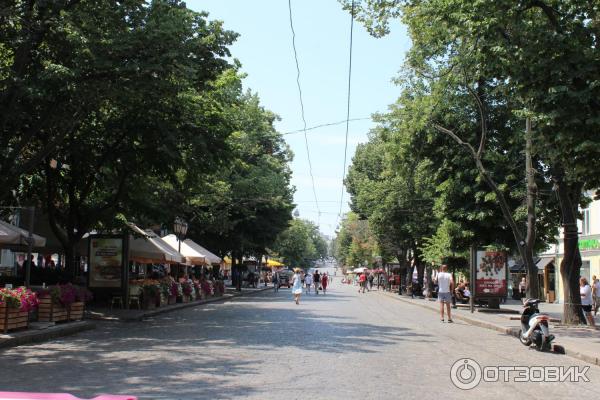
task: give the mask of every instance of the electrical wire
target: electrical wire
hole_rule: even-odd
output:
[[[292,9],[291,0],[288,0],[289,15],[289,19],[292,36],[292,44],[297,73],[296,83],[298,88],[300,104],[301,108],[301,113],[303,124],[303,131],[307,156],[309,167],[309,172],[311,179],[313,193],[317,210],[319,210],[319,219],[317,225],[317,227],[320,223],[320,216],[321,214],[318,201],[316,192],[311,160],[307,135],[307,124],[305,119],[305,115],[302,92],[301,88],[300,79],[300,70],[295,42],[295,38],[296,36],[293,25],[293,14]]]
[[[304,129],[295,130],[282,133],[282,135],[287,135],[305,132],[305,131],[309,131],[324,127],[339,125],[347,122],[346,118],[344,120],[336,122],[326,123],[314,126]],[[355,118],[348,120],[350,121],[354,121],[369,120],[373,119],[370,117],[365,117],[361,118]]]
[[[348,74],[347,97],[347,104],[346,127],[345,138],[344,157],[343,170],[342,185],[339,208],[338,219],[341,218],[345,188],[345,179],[346,173],[347,155],[349,128],[350,116],[351,94],[352,61],[353,39],[354,11],[354,7],[355,5],[353,0],[351,7],[350,41],[349,50],[349,63]]]

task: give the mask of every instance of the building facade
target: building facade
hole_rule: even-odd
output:
[[[582,219],[578,220],[579,242],[579,248],[582,259],[582,265],[580,271],[580,275],[587,278],[590,282],[593,275],[600,277],[600,200],[593,200],[586,209],[581,210],[582,215]],[[556,245],[552,245],[546,253],[541,256],[546,257],[554,257],[556,268],[555,267],[554,291],[556,295],[556,301],[563,303],[563,286],[559,268],[560,264],[564,255],[564,242],[562,230],[561,231]],[[545,291],[552,290],[552,285],[548,285]],[[588,193],[589,197],[593,197],[593,193]]]

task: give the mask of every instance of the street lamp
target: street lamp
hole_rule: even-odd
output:
[[[298,212],[298,209],[295,209],[293,215],[296,219],[297,218],[300,216],[299,210]]]
[[[180,217],[176,217],[174,223],[174,231],[176,236],[178,240],[178,251],[181,252],[181,240],[186,236],[188,228],[188,223]]]

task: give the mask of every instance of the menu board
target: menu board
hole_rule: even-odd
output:
[[[90,239],[89,276],[89,287],[107,287],[120,288],[122,284],[123,269],[123,260],[124,242],[122,237],[99,237],[93,236]]]
[[[507,295],[507,257],[506,252],[500,251],[478,251],[477,255],[475,291],[476,297],[503,297]]]

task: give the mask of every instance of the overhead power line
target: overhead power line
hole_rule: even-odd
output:
[[[322,124],[313,126],[305,129],[301,129],[282,133],[282,135],[288,135],[292,134],[301,133],[307,131],[315,130],[324,127],[333,126],[343,124],[348,122],[345,118],[344,120],[335,122],[327,123]],[[369,120],[373,119],[370,117],[364,117],[360,118],[353,118],[348,121],[354,121]]]
[[[352,1],[351,10],[350,37],[349,42],[349,62],[348,73],[347,96],[347,106],[346,125],[345,140],[344,155],[343,172],[341,193],[340,200],[338,219],[341,218],[343,203],[345,188],[345,180],[347,160],[348,137],[349,135],[350,110],[351,100],[351,88],[352,66],[353,35],[354,13],[354,0]]]
[[[305,118],[305,114],[303,102],[303,99],[300,81],[300,70],[295,42],[295,37],[296,37],[293,25],[293,14],[292,9],[291,0],[288,0],[289,15],[289,19],[292,36],[292,44],[294,56],[297,72],[297,76],[296,80],[298,89],[301,109],[301,113],[303,124],[303,130],[304,135],[307,158],[308,159],[309,171],[311,179],[313,193],[319,217],[317,226],[320,224],[320,216],[321,214],[318,202],[313,174],[308,141],[306,131],[307,133],[307,124]]]

